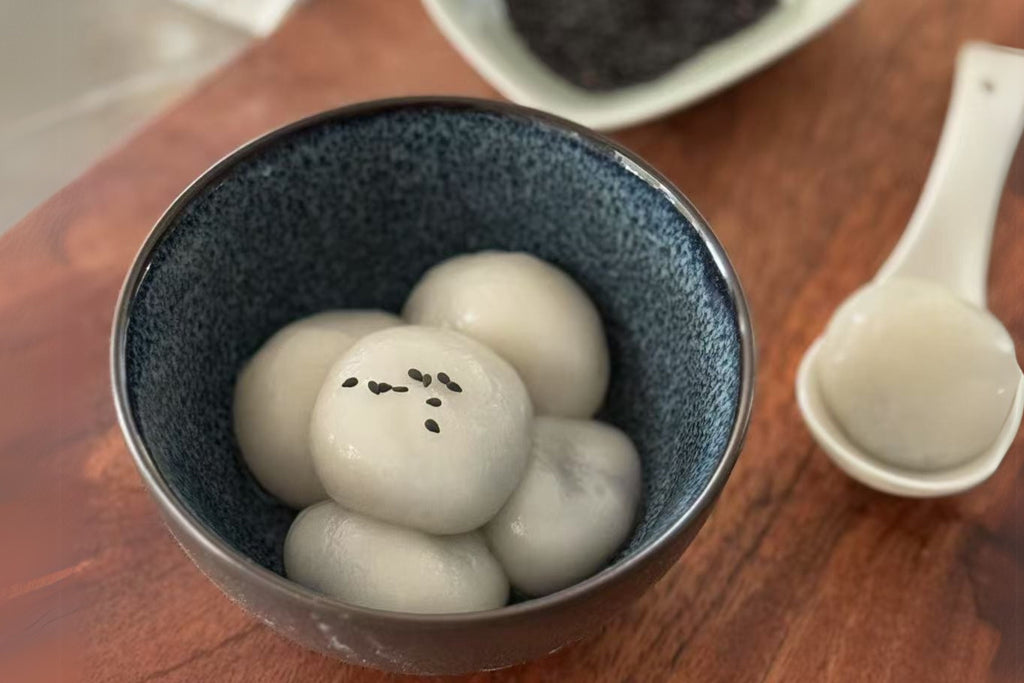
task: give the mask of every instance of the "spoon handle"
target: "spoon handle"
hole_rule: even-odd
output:
[[[878,282],[895,275],[912,276],[940,282],[971,303],[984,307],[991,238],[1004,182],[1024,125],[1024,51],[975,42],[962,47],[958,56],[952,95],[940,143],[921,197],[905,232],[876,277]]]

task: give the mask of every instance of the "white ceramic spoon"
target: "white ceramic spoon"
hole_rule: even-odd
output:
[[[959,51],[952,95],[940,143],[922,195],[905,233],[871,284],[879,284],[894,276],[912,277],[939,282],[962,299],[983,309],[991,238],[1003,185],[1024,125],[1024,51],[971,42]],[[1020,378],[1015,397],[1001,431],[987,451],[956,467],[926,472],[903,470],[881,462],[852,444],[830,414],[815,374],[815,364],[822,342],[820,337],[809,349],[801,362],[796,381],[797,398],[803,417],[816,441],[844,472],[868,486],[892,494],[914,497],[943,496],[963,491],[985,480],[996,470],[1017,433],[1024,410],[1024,374]]]

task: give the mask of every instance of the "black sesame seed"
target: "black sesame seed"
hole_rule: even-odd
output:
[[[398,385],[393,387],[392,386],[392,390],[397,393],[401,393],[408,392],[409,390],[407,386]]]
[[[439,372],[437,376],[438,381],[446,385],[451,381],[449,376],[443,372]]]
[[[374,381],[370,380],[367,385],[370,391],[375,394],[379,394],[379,388],[378,384]]]
[[[418,369],[412,368],[408,370],[408,376],[416,381],[422,381],[423,377],[422,373]]]
[[[462,389],[460,385],[455,382],[449,382],[446,387],[451,391],[457,393],[461,393]]]
[[[425,401],[426,404],[434,407],[438,407],[442,405],[442,401],[438,398],[434,397],[435,398],[430,398]]]
[[[358,379],[355,377],[350,377],[342,383],[343,387],[347,388],[355,386],[358,384]]]
[[[378,388],[380,393],[384,393],[389,391],[393,388],[389,383],[382,382],[378,384]]]
[[[439,425],[432,419],[427,419],[424,424],[426,429],[434,433],[439,433],[440,431]]]
[[[430,374],[424,374],[422,379],[423,385],[425,388],[429,386],[431,384],[432,378]]]

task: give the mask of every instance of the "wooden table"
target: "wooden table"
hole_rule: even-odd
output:
[[[956,48],[966,38],[1024,45],[1024,3],[1007,0],[867,0],[827,33],[766,71],[703,104],[615,136],[666,173],[705,213],[730,254],[748,293],[759,338],[760,373],[749,441],[713,516],[685,556],[647,596],[596,636],[549,658],[478,680],[909,681],[1024,680],[1024,450],[1019,439],[996,476],[969,494],[938,501],[904,501],[869,491],[843,476],[813,444],[796,411],[793,382],[798,359],[840,301],[880,265],[912,212],[942,126]],[[237,609],[192,566],[162,527],[115,425],[108,380],[108,332],[116,294],[134,253],[155,220],[179,191],[213,161],[247,139],[298,117],[346,102],[399,94],[440,93],[497,96],[450,48],[413,0],[317,0],[303,7],[273,37],[257,45],[24,220],[0,241],[0,680],[313,681],[382,680],[386,675],[337,663],[292,645]],[[991,306],[1021,344],[1024,340],[1024,155],[1018,154],[1001,209],[991,265]]]

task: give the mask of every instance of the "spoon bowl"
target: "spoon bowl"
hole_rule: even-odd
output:
[[[810,432],[820,446],[834,463],[849,476],[872,488],[890,494],[916,498],[939,497],[963,492],[985,481],[997,469],[1017,434],[1024,412],[1024,373],[1020,373],[1015,397],[999,435],[987,450],[961,465],[945,469],[926,472],[903,469],[882,462],[862,452],[846,435],[838,423],[834,420],[822,395],[814,371],[822,341],[819,337],[804,355],[798,370],[796,386],[797,402]]]

